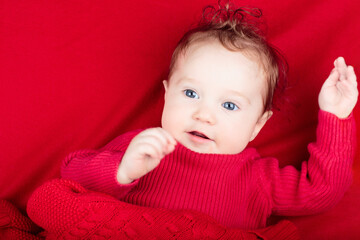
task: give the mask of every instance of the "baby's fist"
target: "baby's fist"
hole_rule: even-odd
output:
[[[176,141],[168,132],[161,128],[151,128],[141,132],[133,138],[128,147],[123,157],[118,169],[117,178],[118,182],[122,184],[127,184],[143,176],[157,167],[161,160],[164,156],[170,153],[175,149]]]
[[[353,66],[347,66],[345,62],[344,58],[340,57],[334,61],[334,67],[329,76],[322,86],[319,96],[319,105],[321,110],[329,112],[334,114],[338,117],[343,119],[349,116],[356,104],[358,97],[358,93],[356,76],[354,70]]]

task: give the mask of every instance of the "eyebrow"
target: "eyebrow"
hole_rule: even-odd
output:
[[[242,98],[248,102],[248,104],[252,105],[251,104],[251,103],[250,99],[243,94],[235,90],[230,90],[228,91],[229,95],[236,95],[238,97]]]
[[[181,77],[183,78],[179,78],[174,82],[177,84],[178,84],[182,81],[189,82],[197,82],[196,79],[187,77]]]

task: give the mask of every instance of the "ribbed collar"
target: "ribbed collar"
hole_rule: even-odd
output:
[[[260,156],[254,148],[246,148],[241,152],[237,154],[222,154],[200,153],[196,152],[189,149],[182,145],[183,144],[178,143],[174,151],[167,156],[171,159],[174,159],[178,161],[196,164],[196,165],[217,167],[221,168],[222,167],[233,167],[237,166],[238,167],[243,164],[251,160],[258,158]]]

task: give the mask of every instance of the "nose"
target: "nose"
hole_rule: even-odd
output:
[[[193,114],[193,118],[194,120],[202,122],[210,125],[214,125],[216,123],[216,119],[214,114],[209,108],[202,105],[203,106],[200,106],[195,110]]]

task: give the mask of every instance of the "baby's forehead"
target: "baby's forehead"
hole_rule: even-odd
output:
[[[209,42],[191,45],[184,53],[179,56],[175,71],[176,75],[189,75],[192,77],[205,77],[212,78],[216,76],[220,81],[225,81],[229,78],[247,78],[249,83],[261,81],[258,79],[263,79],[263,72],[261,64],[257,60],[257,58],[242,51],[234,51],[223,46],[219,43]]]
[[[207,50],[215,49],[219,48],[219,47],[225,51],[231,52],[237,54],[237,53],[242,55],[249,59],[251,61],[257,64],[259,68],[263,73],[264,71],[264,63],[263,65],[264,57],[260,52],[253,49],[244,47],[243,49],[238,49],[232,48],[222,43],[217,39],[205,39],[203,40],[190,43],[189,43],[187,47],[183,49],[182,50],[175,60],[176,60],[176,63],[182,63],[182,62],[187,60],[187,56],[204,48],[209,49]],[[216,58],[216,55],[212,57]]]
[[[177,57],[174,62],[173,71],[177,68],[181,66],[185,63],[189,61],[193,61],[198,58],[205,55],[207,60],[212,60],[216,63],[217,60],[220,64],[224,63],[222,61],[227,58],[231,60],[238,57],[245,58],[250,62],[252,66],[256,66],[256,78],[264,78],[265,74],[264,64],[262,62],[262,56],[253,50],[249,49],[241,49],[243,50],[229,48],[224,45],[218,40],[202,40],[204,41],[199,41],[189,44],[186,48],[182,49],[181,53]],[[224,52],[230,53],[232,54],[223,54]],[[239,68],[243,67],[239,65]]]

